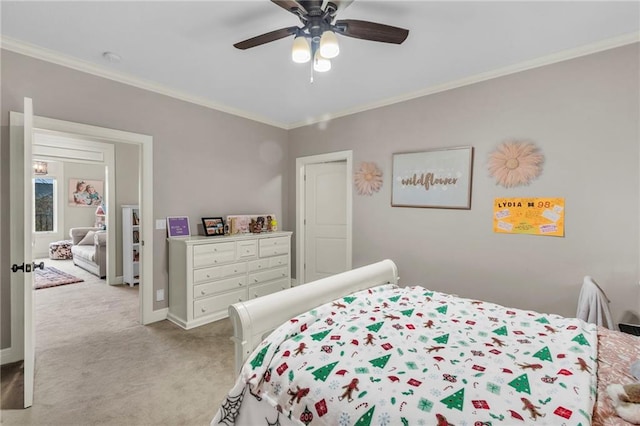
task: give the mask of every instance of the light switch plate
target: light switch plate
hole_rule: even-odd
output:
[[[166,229],[166,221],[163,219],[156,219],[156,223],[155,228],[157,230],[162,230]]]

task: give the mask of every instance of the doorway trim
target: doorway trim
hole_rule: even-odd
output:
[[[145,325],[166,319],[168,308],[153,310],[153,199],[153,136],[140,134],[78,123],[38,116],[34,116],[33,130],[47,132],[58,132],[69,135],[77,139],[92,139],[113,144],[120,143],[134,144],[140,146],[141,150],[139,166],[140,174],[139,197],[142,210],[141,221],[141,242],[146,249],[142,251],[142,276],[139,293],[140,300],[139,319],[141,324]],[[24,311],[19,297],[22,293],[15,291],[17,286],[11,285],[11,346],[2,350],[3,363],[23,360],[23,339],[22,330],[24,318]],[[24,114],[10,111],[10,127],[22,127],[24,123]],[[10,132],[11,146],[25,142],[12,140],[21,137],[18,132]]]
[[[305,261],[305,224],[306,214],[304,205],[305,195],[305,187],[304,182],[307,165],[334,162],[346,161],[346,177],[345,181],[346,189],[346,258],[346,262],[347,270],[352,269],[352,191],[351,179],[353,174],[353,154],[351,150],[342,151],[296,158],[296,281],[298,286],[306,282],[304,263]]]

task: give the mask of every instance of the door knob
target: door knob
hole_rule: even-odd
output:
[[[33,269],[34,271],[39,268],[42,270],[44,270],[44,262],[41,261],[39,264],[34,263],[36,262],[31,263],[33,264]]]
[[[24,271],[24,263],[20,265],[14,264],[12,265],[11,269],[14,273],[20,270]]]

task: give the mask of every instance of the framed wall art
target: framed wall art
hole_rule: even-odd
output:
[[[202,218],[203,229],[206,236],[220,236],[225,234],[224,222],[222,217],[211,217],[207,218]]]
[[[174,216],[170,217],[167,217],[167,229],[168,237],[186,237],[190,236],[189,218],[185,216]]]
[[[69,205],[79,207],[95,207],[102,205],[104,193],[104,180],[95,180],[76,178],[72,178],[69,180],[68,197]]]
[[[398,153],[393,154],[392,189],[392,196],[391,205],[395,207],[409,207],[467,209],[471,209],[471,193],[473,158],[473,147],[456,147],[418,152]]]

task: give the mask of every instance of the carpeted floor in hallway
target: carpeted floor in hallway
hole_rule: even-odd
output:
[[[104,281],[72,265],[74,274],[83,277],[86,282],[36,290],[36,372],[34,404],[30,409],[4,409],[9,399],[3,395],[2,425],[204,425],[209,423],[234,381],[232,323],[227,319],[186,331],[167,321],[144,326],[139,324],[138,287],[108,286]],[[22,387],[3,376],[1,385],[19,393]],[[50,261],[51,266],[69,271],[57,261]]]

